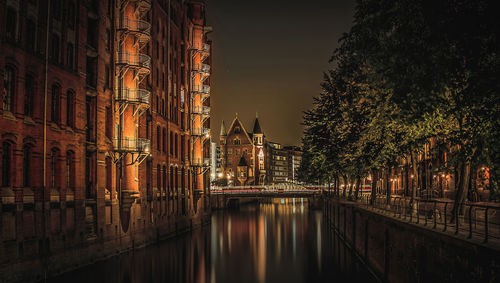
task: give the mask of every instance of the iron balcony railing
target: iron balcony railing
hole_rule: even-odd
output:
[[[146,153],[150,151],[150,141],[149,139],[139,138],[134,138],[125,137],[121,138],[114,138],[113,140],[113,144],[116,151],[135,152]]]
[[[197,93],[210,94],[210,86],[206,85],[193,85],[191,91]]]
[[[192,113],[194,114],[209,115],[210,113],[210,107],[208,106],[193,106],[192,109]]]
[[[203,44],[194,44],[192,45],[192,49],[203,52],[208,53],[210,52],[210,45],[206,43],[201,43]]]
[[[195,158],[191,161],[191,165],[193,166],[202,167],[206,167],[210,166],[210,159],[208,158]]]
[[[151,25],[149,22],[142,20],[131,19],[127,17],[125,17],[120,21],[119,25],[119,28],[133,32],[139,33],[150,36],[151,34]]]
[[[151,60],[150,56],[143,54],[138,53],[136,54],[125,52],[118,52],[117,55],[116,63],[120,65],[128,65],[134,67],[144,68],[148,70],[150,70],[151,66]]]
[[[116,90],[116,94],[115,99],[118,101],[123,101],[132,103],[136,103],[149,104],[150,102],[150,91],[143,89],[142,89],[121,88]]]
[[[207,74],[211,74],[210,73],[211,66],[207,64],[193,64],[192,69],[193,67],[193,71],[199,72]]]
[[[210,134],[210,129],[206,128],[192,128],[191,131],[191,135],[196,136],[206,136]]]

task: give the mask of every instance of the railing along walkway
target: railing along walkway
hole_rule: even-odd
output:
[[[364,208],[411,223],[421,225],[430,229],[452,234],[457,237],[467,239],[474,240],[495,245],[500,248],[500,205],[495,203],[472,203],[468,202],[463,204],[462,208],[455,212],[453,210],[453,200],[445,199],[425,199],[415,198],[413,208],[410,204],[410,197],[392,196],[389,204],[387,204],[386,197],[378,194],[372,204],[370,194],[364,194],[356,201]],[[343,196],[334,196],[341,198]]]

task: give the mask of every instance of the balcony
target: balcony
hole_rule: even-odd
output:
[[[211,66],[207,64],[194,64],[192,67],[192,69],[193,71],[201,73],[205,75],[210,75],[210,72]]]
[[[144,104],[149,105],[150,101],[150,91],[143,89],[138,89],[122,88],[116,90],[116,95],[115,97],[116,101],[127,102],[125,103],[136,104]]]
[[[151,5],[152,0],[122,0],[122,3],[126,4],[127,3],[135,3],[136,5],[136,10],[140,12],[140,13],[144,13],[150,10],[152,5],[152,3]]]
[[[138,41],[142,43],[148,43],[151,37],[151,25],[149,22],[142,20],[131,19],[127,17],[125,17],[119,24],[118,28],[119,30],[129,34],[133,34],[137,37]]]
[[[210,115],[210,107],[208,106],[193,106],[191,110],[191,111],[193,114],[204,115]]]
[[[206,137],[210,135],[210,129],[206,128],[192,128],[191,131],[191,135],[194,136],[201,136]]]
[[[148,55],[137,53],[119,52],[117,53],[116,64],[119,66],[127,68],[131,68],[135,69],[140,73],[145,75],[149,74],[151,67],[151,59]]]
[[[199,44],[193,44],[191,48],[192,49],[199,52],[206,53],[210,53],[210,45],[206,43],[200,43],[202,44],[197,43]]]
[[[202,94],[206,94],[209,95],[210,93],[210,86],[206,85],[193,85],[191,89],[192,92],[198,94],[198,93]]]
[[[149,139],[139,138],[132,138],[124,137],[122,138],[114,138],[113,140],[113,144],[115,151],[124,152],[150,153],[150,141]]]
[[[193,158],[191,162],[191,166],[196,167],[209,167],[210,165],[210,158]]]

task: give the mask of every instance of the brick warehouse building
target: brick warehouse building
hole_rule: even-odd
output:
[[[211,41],[206,37],[211,28],[205,24],[205,1],[157,0],[79,0],[9,0],[0,2],[0,51],[0,78],[2,82],[0,117],[1,186],[0,191],[0,281],[12,279],[32,279],[43,272],[42,265],[51,274],[128,247],[150,241],[204,221],[209,214],[208,185],[208,163],[210,127],[210,91]],[[34,266],[40,267],[32,273],[22,272]]]
[[[225,128],[224,122],[222,122],[219,139],[221,156],[221,166],[223,170],[222,175],[227,178],[230,185],[261,185],[266,183],[266,163],[265,136],[260,126],[258,117],[255,118],[253,132],[247,132],[242,122],[236,114],[227,132]]]

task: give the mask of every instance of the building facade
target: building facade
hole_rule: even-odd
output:
[[[298,182],[297,177],[297,170],[299,167],[301,162],[302,156],[302,151],[300,147],[294,146],[284,146],[284,148],[283,149],[287,152],[288,180],[289,181],[293,183]]]
[[[268,178],[267,180],[267,184],[275,184],[284,183],[289,181],[288,168],[288,154],[287,150],[285,150],[281,144],[274,142],[268,142],[266,145],[268,156],[269,162],[267,163],[268,167],[267,171],[269,172]]]
[[[227,178],[229,185],[262,185],[266,183],[266,179],[265,136],[260,126],[258,117],[255,118],[253,132],[248,132],[237,115],[233,120],[228,130],[226,131],[224,122],[222,122],[220,134],[220,145],[222,174],[223,178]]]
[[[122,244],[147,241],[153,235],[164,235],[188,223],[200,221],[209,213],[208,189],[209,185],[209,157],[211,42],[206,35],[212,30],[206,23],[204,1],[156,0],[110,1],[44,0],[0,1],[0,55],[0,78],[3,82],[0,112],[1,171],[0,204],[1,216],[0,254],[9,255],[0,259],[0,264],[35,256],[41,251],[54,256],[78,247],[92,247],[96,241],[112,243],[120,237]]]

